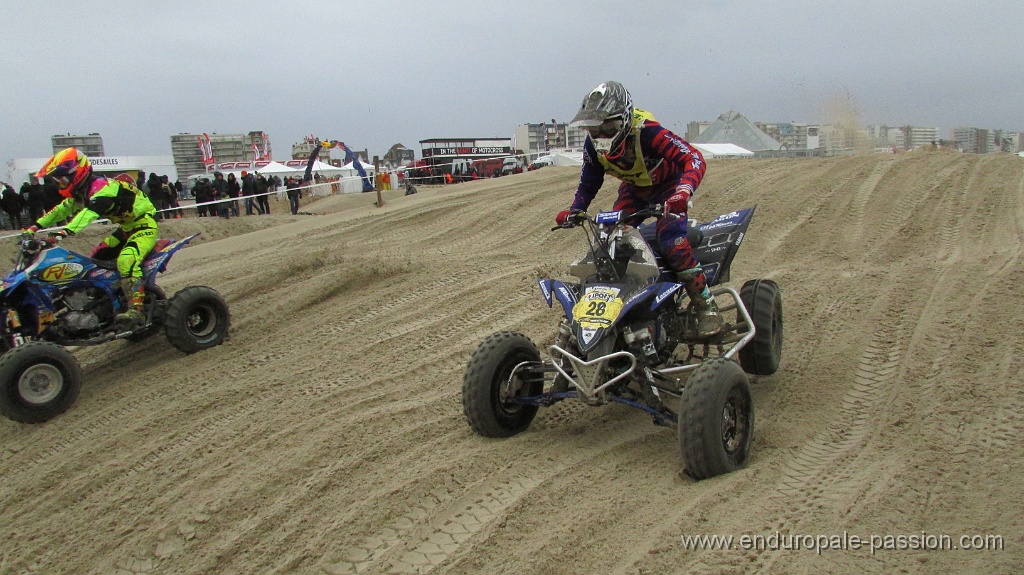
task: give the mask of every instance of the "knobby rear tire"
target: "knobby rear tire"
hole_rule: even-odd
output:
[[[756,332],[754,338],[745,346],[739,350],[738,357],[743,370],[750,374],[765,376],[775,374],[781,361],[783,338],[783,316],[781,294],[779,287],[775,282],[766,279],[748,280],[741,288],[740,297],[752,319]]]
[[[211,288],[203,286],[192,286],[181,290],[172,297],[167,306],[164,329],[166,337],[171,344],[182,352],[189,354],[204,350],[220,344],[227,338],[230,322],[230,314],[227,304],[221,295]]]

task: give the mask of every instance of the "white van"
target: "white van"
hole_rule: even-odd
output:
[[[503,175],[514,173],[523,170],[523,163],[518,157],[506,157],[503,161],[500,173]]]
[[[530,165],[530,170],[535,170],[544,167],[554,165],[554,157],[551,155],[547,155],[543,156],[540,156],[533,161]]]

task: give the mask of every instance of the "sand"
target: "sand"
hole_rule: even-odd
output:
[[[696,483],[684,475],[675,434],[623,405],[593,408],[567,402],[541,410],[531,429],[509,440],[488,440],[472,433],[461,411],[461,382],[468,358],[483,338],[498,330],[520,331],[542,346],[552,342],[560,313],[546,306],[534,282],[538,276],[567,277],[567,264],[584,249],[581,232],[550,232],[554,215],[570,202],[579,171],[564,166],[448,187],[422,187],[414,197],[391,191],[380,208],[373,193],[308,200],[301,209],[317,215],[287,215],[287,201],[272,202],[275,214],[222,220],[190,218],[165,222],[163,237],[204,236],[174,257],[160,283],[170,294],[189,285],[210,285],[226,297],[232,312],[231,339],[222,346],[186,357],[161,337],[74,350],[86,382],[79,399],[67,413],[38,426],[0,420],[0,574],[526,573],[619,574],[658,573],[1019,573],[1024,561],[1024,377],[1022,234],[1024,230],[1024,159],[1006,155],[974,156],[937,151],[792,160],[712,160],[691,215],[701,218],[756,204],[758,210],[732,268],[732,287],[752,278],[771,278],[782,287],[785,319],[784,359],[776,375],[751,378],[757,416],[751,464],[739,472]],[[828,537],[918,536],[999,536],[1002,550],[805,549],[739,548],[739,538]],[[683,536],[733,536],[734,549],[690,549]],[[103,233],[96,229],[68,241],[84,249]],[[610,207],[614,186],[608,181],[594,207]]]

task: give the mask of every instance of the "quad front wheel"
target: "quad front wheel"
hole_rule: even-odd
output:
[[[61,346],[46,341],[35,341],[18,346],[0,356],[0,413],[13,420],[24,423],[42,423],[66,411],[74,403],[81,389],[81,370],[78,362],[71,353]]]
[[[743,467],[748,461],[753,434],[754,414],[752,399],[746,375],[738,364],[725,358],[715,358],[703,361],[689,376],[681,397],[678,421],[678,436],[687,475],[699,480],[731,472]]]
[[[499,332],[487,337],[480,345],[469,361],[463,383],[463,402],[464,412],[472,429],[481,435],[488,437],[510,437],[528,428],[538,411],[538,406],[515,402],[513,398],[540,395],[543,390],[543,377],[521,365],[525,362],[540,362],[540,355],[534,343],[523,334],[508,332]]]
[[[227,304],[221,295],[211,288],[202,286],[192,286],[177,292],[168,303],[165,318],[165,335],[173,346],[185,353],[190,354],[221,344],[227,336],[229,327],[230,317]]]

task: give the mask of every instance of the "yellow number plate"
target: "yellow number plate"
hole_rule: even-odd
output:
[[[597,329],[604,328],[610,326],[620,313],[624,302],[618,296],[620,289],[604,286],[594,286],[587,289],[583,297],[573,308],[573,319],[583,327]]]

